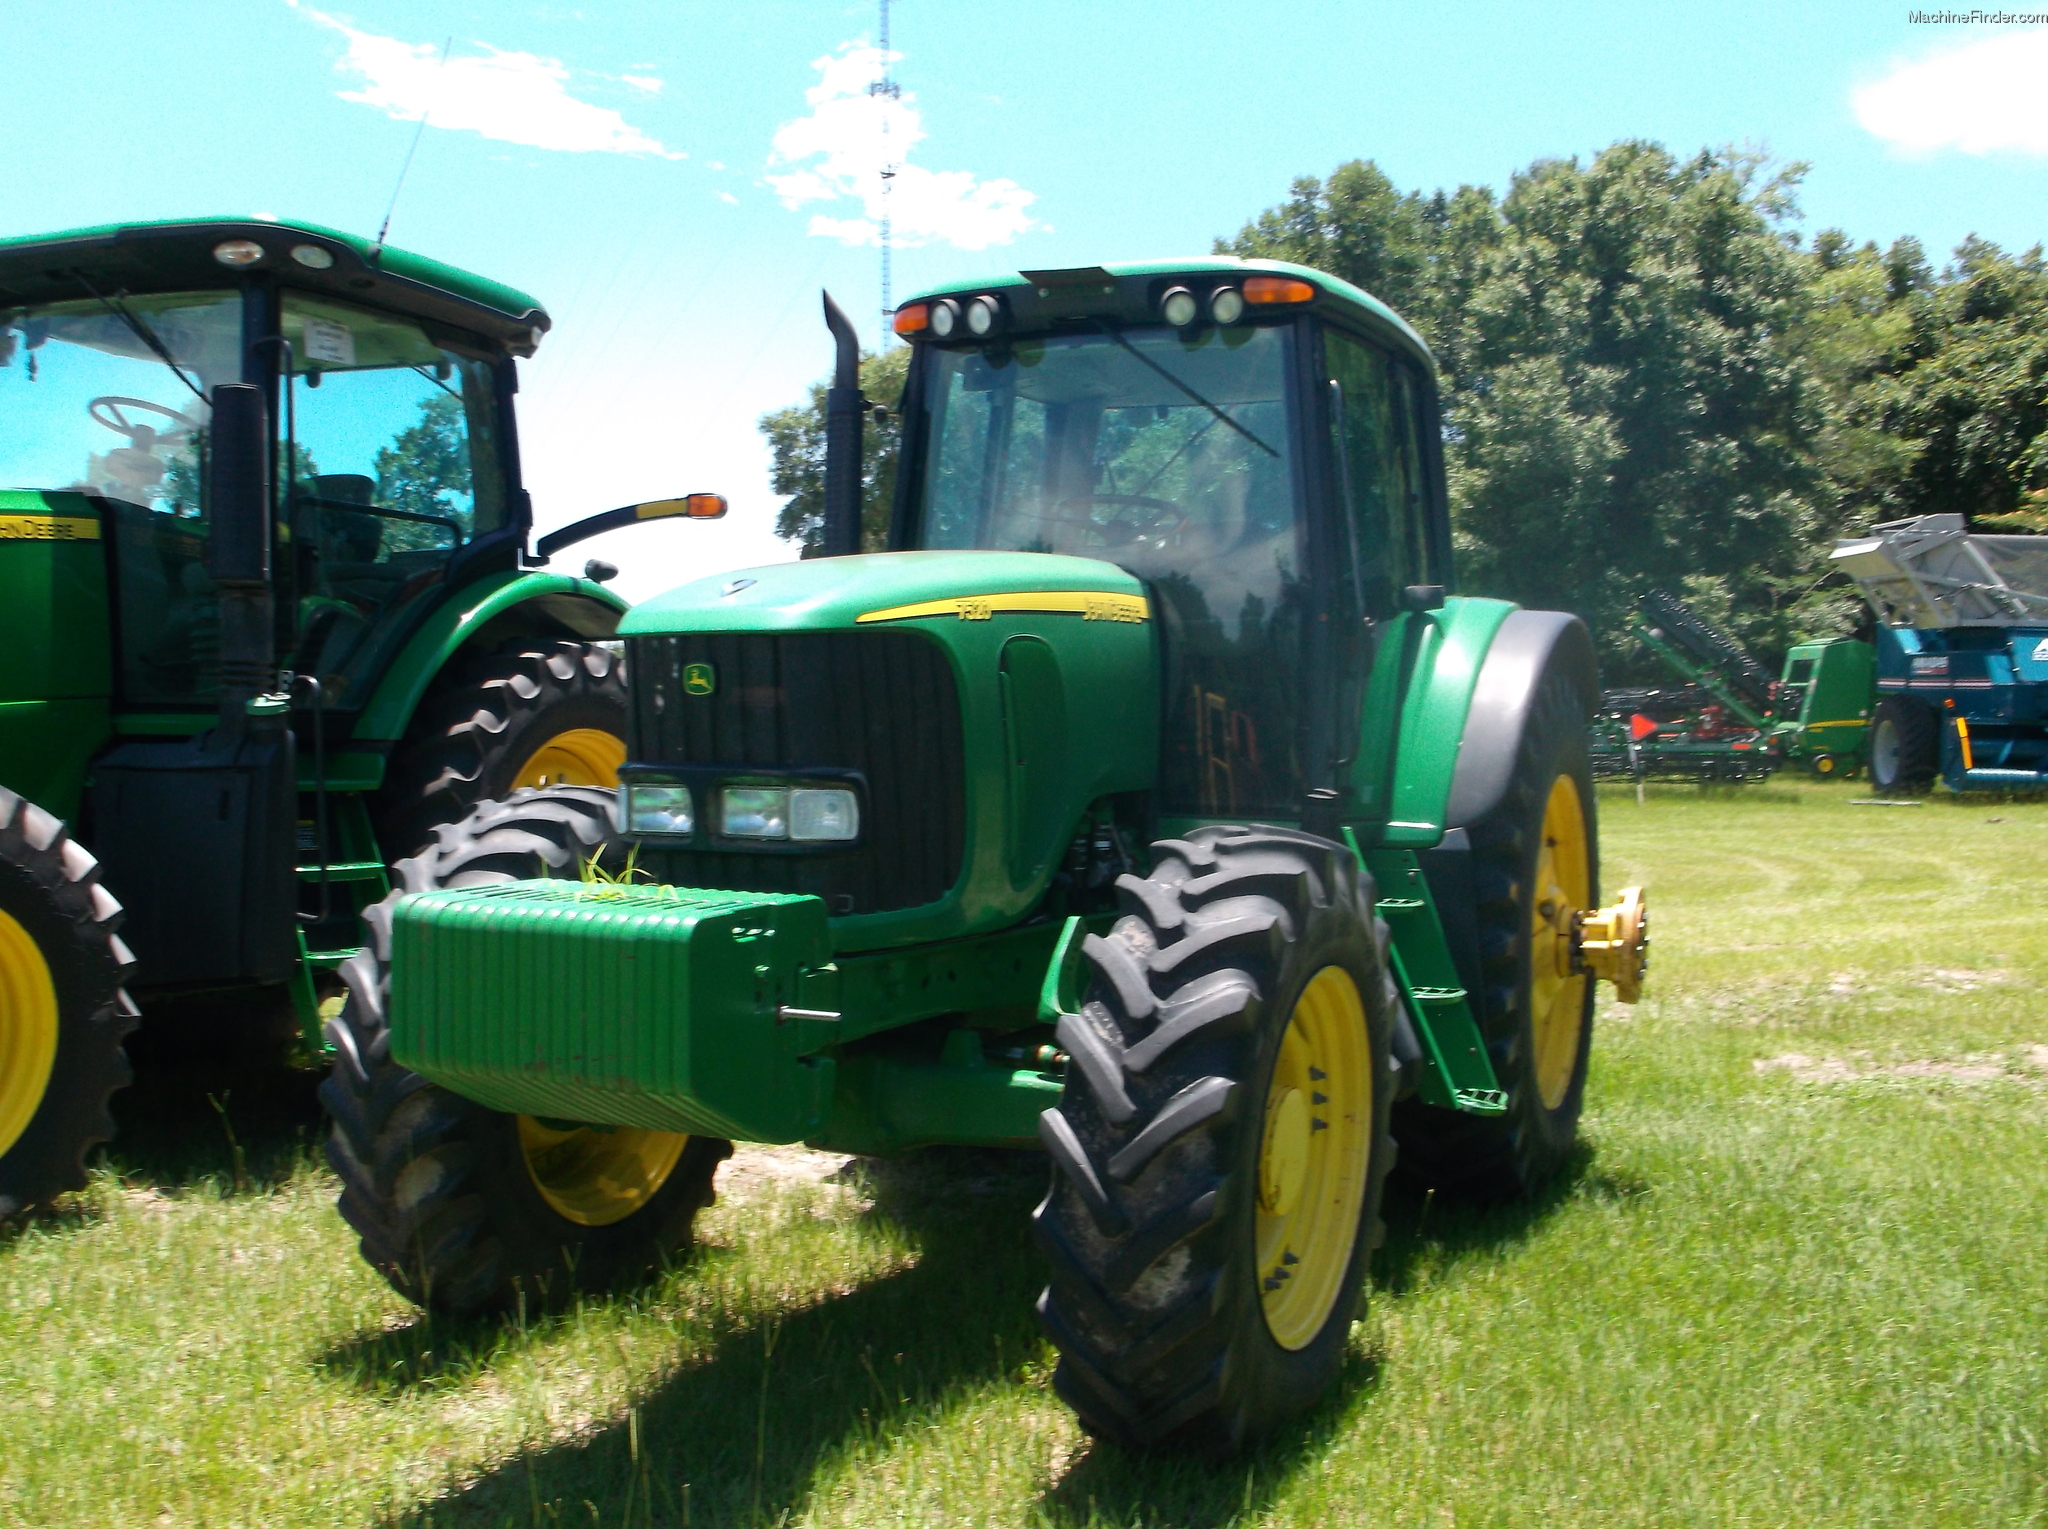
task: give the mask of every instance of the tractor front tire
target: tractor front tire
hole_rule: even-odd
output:
[[[134,960],[116,933],[122,909],[99,883],[99,864],[54,816],[0,787],[0,1219],[86,1185],[84,1155],[114,1133],[107,1101],[133,1076],[121,1042],[137,1023],[138,1012],[120,985]]]
[[[1906,796],[1926,794],[1940,770],[1940,725],[1936,712],[1921,703],[1898,696],[1882,698],[1872,716],[1869,750],[1869,766],[1873,786],[1881,795]]]
[[[1599,874],[1595,802],[1579,693],[1567,675],[1553,668],[1538,683],[1507,788],[1498,804],[1468,829],[1480,940],[1481,982],[1471,1001],[1494,1072],[1507,1097],[1505,1114],[1460,1113],[1408,1099],[1397,1108],[1393,1132],[1401,1145],[1403,1169],[1431,1186],[1487,1199],[1528,1195],[1563,1168],[1575,1146],[1591,1050],[1594,979],[1570,968],[1570,936],[1559,911],[1597,909]]]
[[[627,703],[623,666],[611,651],[591,643],[562,639],[532,642],[455,667],[428,694],[391,759],[373,810],[378,841],[390,859],[418,853],[431,842],[435,827],[456,822],[482,801],[504,801],[517,789],[565,785],[614,787],[625,750]]]
[[[1211,826],[1155,845],[1151,876],[1119,878],[1123,917],[1084,946],[1092,973],[1080,1013],[1062,1017],[1057,1038],[1070,1059],[1061,1104],[1042,1115],[1040,1135],[1054,1162],[1051,1185],[1033,1220],[1052,1269],[1038,1312],[1060,1355],[1053,1385],[1090,1429],[1137,1450],[1161,1445],[1227,1454],[1316,1405],[1336,1378],[1380,1226],[1380,1191],[1389,1166],[1390,1038],[1397,997],[1387,972],[1368,878],[1340,845],[1287,829]]]
[[[403,1296],[432,1309],[462,1314],[559,1305],[576,1294],[617,1288],[644,1279],[688,1246],[694,1217],[713,1200],[712,1176],[732,1149],[727,1140],[627,1128],[588,1128],[496,1112],[428,1081],[392,1060],[387,1022],[393,905],[404,893],[539,878],[575,878],[589,862],[616,868],[625,859],[615,832],[613,793],[591,787],[518,791],[508,801],[483,804],[437,834],[434,847],[395,866],[398,888],[364,915],[370,944],[341,968],[350,996],[326,1031],[336,1056],[320,1094],[332,1120],[328,1158],[341,1180],[340,1213],[359,1236],[362,1254]]]

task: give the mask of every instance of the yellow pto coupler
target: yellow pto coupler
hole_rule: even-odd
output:
[[[1649,923],[1645,887],[1625,887],[1614,902],[1594,911],[1576,913],[1570,920],[1569,955],[1572,970],[1587,972],[1597,979],[1612,982],[1618,1001],[1631,1005],[1639,1000],[1649,964]]]

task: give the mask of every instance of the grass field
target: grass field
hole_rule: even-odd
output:
[[[1862,787],[1771,784],[1713,796],[1680,786],[1602,798],[1607,882],[1652,885],[1656,965],[1644,1004],[1601,1013],[1581,1161],[1541,1204],[1486,1212],[1399,1194],[1340,1393],[1303,1426],[1235,1464],[1127,1457],[1089,1442],[1049,1391],[1050,1354],[1028,1312],[1041,1276],[1024,1220],[1044,1173],[1034,1160],[948,1153],[884,1167],[789,1152],[740,1159],[695,1257],[646,1290],[543,1321],[429,1323],[366,1271],[332,1208],[308,1076],[155,1068],[122,1103],[124,1138],[87,1196],[0,1238],[0,1522],[29,1525],[1431,1525],[2006,1525],[2047,1522],[2048,1104],[2048,803],[1852,806]]]

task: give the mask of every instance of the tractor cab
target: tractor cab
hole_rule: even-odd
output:
[[[119,227],[0,244],[0,488],[39,495],[54,522],[79,528],[95,520],[106,541],[115,610],[112,682],[118,705],[168,712],[212,708],[220,678],[214,586],[206,557],[211,527],[204,484],[215,387],[252,382],[264,390],[274,428],[274,608],[281,667],[319,679],[327,707],[344,714],[360,709],[415,618],[456,570],[516,569],[529,518],[512,445],[513,358],[530,355],[550,322],[534,299],[422,259],[309,225],[214,222]]]
[[[1276,263],[1215,260],[1033,272],[918,299],[897,311],[894,328],[916,348],[903,405],[907,433],[893,536],[897,548],[1058,552],[1115,563],[1144,582],[1159,606],[1166,660],[1161,805],[1168,814],[1300,818],[1308,791],[1340,789],[1356,743],[1363,682],[1380,639],[1404,609],[1439,602],[1450,575],[1446,510],[1437,497],[1435,386],[1428,352],[1412,330],[1373,298],[1322,273]]]

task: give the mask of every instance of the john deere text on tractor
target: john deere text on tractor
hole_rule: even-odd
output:
[[[312,1032],[316,974],[354,950],[358,909],[386,893],[385,866],[482,801],[545,782],[610,785],[623,754],[626,696],[608,639],[625,604],[592,580],[528,571],[529,502],[520,480],[513,407],[516,358],[531,355],[550,321],[529,296],[428,260],[318,227],[243,218],[113,226],[0,242],[0,805],[0,1216],[82,1182],[82,1153],[110,1130],[105,1102],[127,1073],[120,1043],[137,1012],[126,994],[290,983]],[[540,553],[628,519],[721,510],[716,495],[616,511],[542,539]]]
[[[887,1154],[931,1142],[1044,1146],[1053,1174],[1035,1221],[1053,1273],[1039,1310],[1061,1356],[1056,1384],[1091,1427],[1129,1443],[1237,1443],[1312,1405],[1331,1383],[1359,1300],[1392,1151],[1439,1183],[1512,1194],[1552,1174],[1571,1151],[1586,1077],[1595,976],[1634,997],[1646,948],[1638,891],[1603,909],[1585,726],[1599,693],[1591,641],[1575,617],[1448,595],[1450,550],[1432,358],[1411,329],[1367,294],[1309,268],[1221,259],[1024,273],[930,293],[896,313],[913,351],[891,552],[855,556],[860,409],[852,331],[827,301],[841,353],[828,408],[827,550],[835,555],[685,585],[624,618],[634,701],[620,793],[554,788],[481,807],[401,869],[404,892],[370,912],[373,944],[351,962],[327,1097],[344,1214],[397,1289],[448,1309],[496,1308],[636,1276],[682,1245],[732,1138]]]

